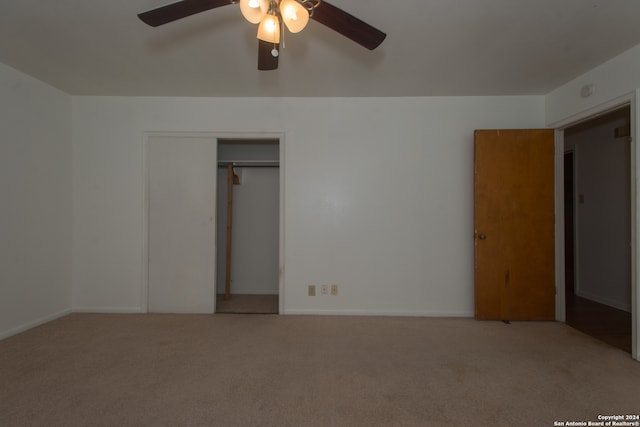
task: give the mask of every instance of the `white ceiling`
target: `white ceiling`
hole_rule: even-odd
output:
[[[226,6],[155,28],[143,24],[135,14],[169,3],[173,0],[0,0],[0,61],[74,95],[211,96],[427,96],[544,94],[601,63],[640,43],[640,0],[329,0],[333,4],[387,33],[387,38],[377,50],[369,51],[313,20],[302,33],[285,35],[286,48],[281,52],[279,69],[275,71],[257,71],[256,27],[243,19],[237,5]]]

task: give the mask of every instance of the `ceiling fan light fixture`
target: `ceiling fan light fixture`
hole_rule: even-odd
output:
[[[278,68],[278,56],[280,47],[284,47],[284,31],[285,26],[293,33],[303,30],[310,19],[331,29],[370,50],[377,48],[386,37],[385,33],[360,20],[339,8],[323,0],[178,0],[172,3],[137,14],[141,21],[150,26],[156,27],[206,11],[229,5],[239,5],[243,16],[250,22],[258,24],[258,70],[274,70]]]
[[[258,24],[263,18],[266,15],[269,8],[269,0],[240,0],[240,8],[243,15],[248,21],[254,24]]]
[[[279,7],[283,22],[292,33],[297,33],[303,30],[306,26],[309,20],[309,11],[296,0],[282,0]]]
[[[260,22],[258,29],[257,38],[266,42],[272,43],[276,44],[280,42],[280,22],[277,15],[271,13],[267,13]]]

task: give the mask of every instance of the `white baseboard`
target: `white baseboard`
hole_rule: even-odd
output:
[[[144,309],[140,307],[74,307],[71,312],[78,313],[91,313],[114,314],[136,314],[147,313]]]
[[[631,305],[601,297],[590,293],[581,291],[576,288],[575,294],[580,297],[602,304],[621,310],[628,312],[631,312]]]
[[[57,319],[61,317],[65,316],[71,313],[72,311],[71,309],[67,309],[52,314],[21,325],[8,330],[0,332],[0,340],[13,336],[33,328]]]
[[[309,315],[332,316],[369,316],[392,317],[442,317],[471,318],[475,316],[474,312],[460,311],[413,311],[391,310],[361,310],[323,309],[285,309],[283,315]]]

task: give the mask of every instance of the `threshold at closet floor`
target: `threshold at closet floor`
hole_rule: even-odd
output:
[[[279,304],[278,295],[259,295],[237,294],[232,294],[230,300],[224,301],[224,294],[218,294],[216,302],[216,313],[228,313],[251,314],[278,314],[279,308]]]

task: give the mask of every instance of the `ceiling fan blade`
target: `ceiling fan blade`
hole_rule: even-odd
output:
[[[272,50],[275,49],[279,51],[279,44],[275,44],[258,39],[259,43],[258,58],[258,70],[274,70],[278,68],[278,57],[272,55]]]
[[[314,10],[311,19],[323,24],[350,39],[370,50],[372,50],[379,46],[386,37],[386,34],[344,11],[330,4],[323,0]]]
[[[185,0],[170,4],[145,12],[138,14],[139,18],[148,25],[155,27],[178,20],[182,18],[212,9],[230,4],[232,4],[232,0]]]

